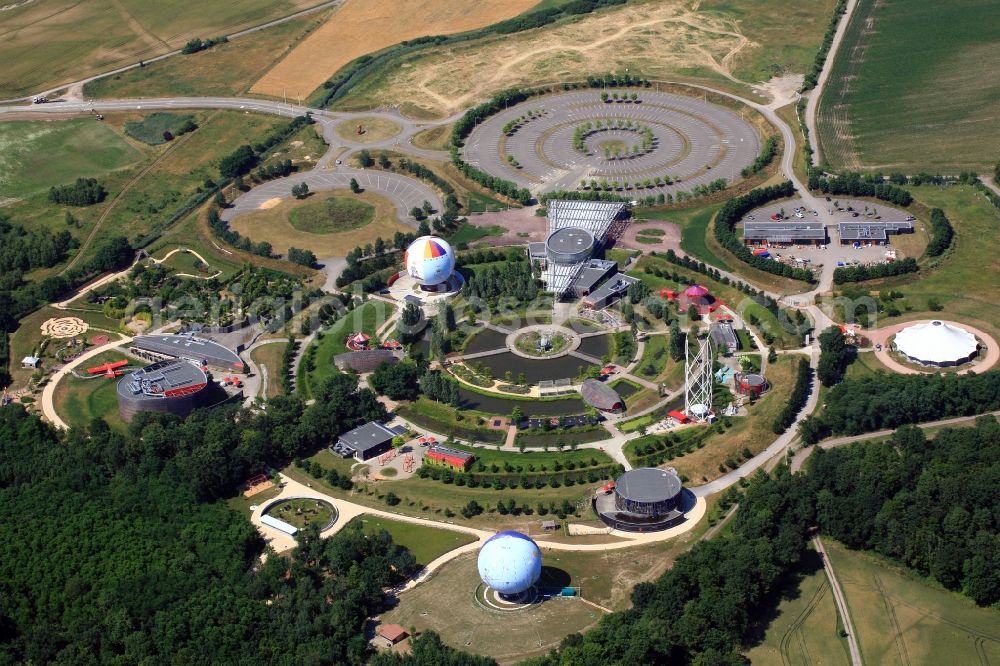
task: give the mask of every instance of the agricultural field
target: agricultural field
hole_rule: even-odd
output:
[[[1000,659],[1000,625],[995,609],[977,607],[969,599],[946,590],[886,561],[864,552],[851,551],[831,539],[824,539],[824,544],[845,594],[865,664],[967,664],[994,663]]]
[[[7,3],[0,19],[0,61],[5,63],[0,79],[0,97],[6,98],[19,96],[73,81],[159,55],[181,47],[192,38],[208,38],[231,33],[276,19],[317,4],[316,0],[252,0],[224,4],[174,0],[149,3],[138,0],[90,0],[86,3],[67,0],[49,0],[45,2]]]
[[[982,0],[960,0],[944,3],[929,0],[859,0],[818,110],[820,156],[834,168],[867,169],[913,173],[921,171],[955,173],[965,170],[991,171],[1000,153],[1000,134],[996,133],[997,88],[1000,84],[1000,36],[995,29],[1000,19],[1000,5]]]
[[[775,615],[765,627],[761,627],[761,636],[754,637],[745,655],[754,665],[769,666],[847,666],[850,662],[845,640],[838,635],[840,625],[836,607],[821,560],[815,551],[809,550],[786,588],[781,591],[781,598],[775,610]]]
[[[285,252],[290,247],[312,250],[320,258],[344,256],[356,246],[362,246],[379,236],[391,239],[396,232],[408,233],[413,230],[397,221],[394,205],[387,199],[372,192],[352,193],[348,190],[333,190],[301,200],[290,199],[281,201],[274,207],[239,216],[230,223],[230,228],[256,242],[266,241],[271,243],[276,252]],[[326,215],[326,201],[333,201],[333,213]]]
[[[420,566],[425,566],[446,552],[475,541],[475,537],[469,534],[440,528],[434,528],[398,520],[368,515],[352,519],[352,523],[360,522],[364,531],[369,534],[385,529],[392,537],[394,542],[407,548],[413,555]]]
[[[492,24],[517,15],[535,5],[538,0],[413,0],[403,3],[386,0],[346,0],[327,22],[315,30],[283,59],[253,85],[250,92],[277,97],[305,98],[340,69],[358,57],[416,37],[462,32]]]
[[[399,105],[404,112],[422,117],[444,117],[508,87],[582,79],[588,74],[626,70],[649,78],[697,80],[748,93],[747,85],[787,71],[804,73],[813,59],[833,9],[833,0],[811,3],[807,9],[799,3],[732,0],[728,2],[700,3],[695,10],[681,0],[635,3],[600,11],[575,20],[511,35],[500,35],[400,56],[367,77],[336,105],[344,110],[365,109],[385,105]]]
[[[84,93],[87,98],[117,98],[163,96],[220,96],[245,94],[261,74],[283,57],[314,29],[323,24],[330,11],[321,11],[297,18],[194,54],[177,56],[92,81],[84,85]]]
[[[71,183],[80,177],[100,177],[111,172],[126,169],[143,161],[150,152],[135,145],[109,122],[102,123],[87,117],[70,120],[52,121],[17,121],[0,123],[0,199],[21,198],[46,193],[50,187]]]

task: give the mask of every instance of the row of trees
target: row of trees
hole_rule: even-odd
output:
[[[796,417],[805,405],[812,389],[813,370],[806,359],[799,359],[797,363],[795,381],[791,394],[787,402],[775,417],[772,423],[772,432],[780,434],[786,431],[794,422]]]
[[[818,190],[825,194],[860,197],[864,196],[877,198],[904,207],[909,205],[912,201],[912,196],[909,192],[883,180],[880,175],[868,174],[863,175],[855,172],[843,172],[837,176],[828,177],[813,169],[809,174],[808,184],[809,190]]]
[[[778,140],[776,136],[769,136],[765,142],[760,153],[752,164],[746,167],[741,171],[741,175],[746,178],[760,171],[769,165],[777,154]]]
[[[714,224],[714,233],[720,244],[742,261],[759,270],[785,277],[812,283],[814,279],[812,272],[806,269],[798,268],[769,259],[763,258],[753,254],[736,235],[735,226],[748,212],[774,200],[791,196],[796,192],[791,181],[786,181],[781,184],[755,189],[745,195],[731,199],[725,203],[717,215]]]
[[[845,337],[839,326],[833,325],[822,332],[818,337],[821,351],[817,369],[817,376],[823,386],[830,387],[842,381],[847,367],[853,360],[856,354],[856,349],[847,345]]]
[[[844,284],[852,282],[859,282],[902,275],[919,271],[919,266],[915,258],[909,257],[901,260],[869,265],[856,265],[839,267],[834,270],[833,280],[835,284]]]
[[[927,247],[928,256],[935,257],[942,255],[951,245],[954,235],[954,231],[949,220],[942,209],[938,208],[933,208],[931,212],[931,238]]]
[[[259,162],[266,153],[290,137],[302,128],[315,122],[310,114],[296,117],[287,123],[271,131],[259,142],[253,145],[244,144],[220,160],[219,170],[222,177],[228,179],[240,177],[249,173]]]

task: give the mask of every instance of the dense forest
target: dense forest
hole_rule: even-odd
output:
[[[242,478],[311,451],[330,434],[384,413],[369,391],[357,389],[357,378],[339,374],[321,387],[316,405],[308,408],[293,398],[274,399],[266,413],[226,410],[199,411],[185,421],[163,416],[144,416],[124,435],[95,420],[88,432],[60,433],[18,407],[0,409],[0,508],[6,536],[0,542],[0,663],[151,663],[241,663],[252,656],[267,663],[312,664],[362,663],[369,649],[362,633],[366,619],[382,609],[384,588],[399,582],[416,569],[414,558],[383,534],[368,539],[358,530],[348,530],[325,542],[306,529],[292,558],[258,559],[265,544],[247,519],[216,499],[231,495]]]
[[[882,373],[857,379],[846,380],[833,387],[827,396],[822,412],[810,416],[801,423],[801,435],[806,443],[813,443],[829,435],[852,435],[899,427],[903,425],[958,416],[967,416],[1000,409],[1000,372],[992,371],[981,374],[953,375],[903,375]]]
[[[1000,424],[992,417],[979,417],[976,427],[945,430],[929,441],[923,431],[911,426],[900,428],[888,442],[861,443],[848,447],[814,452],[808,463],[808,478],[816,499],[817,522],[821,530],[853,548],[871,549],[899,561],[923,574],[934,578],[950,589],[961,591],[983,606],[1000,602],[1000,496],[997,492],[1000,482]]]

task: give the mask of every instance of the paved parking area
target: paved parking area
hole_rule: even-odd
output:
[[[377,193],[389,199],[396,209],[398,219],[403,223],[413,227],[419,226],[417,222],[410,214],[412,208],[422,206],[424,201],[429,201],[436,210],[441,210],[443,205],[438,195],[429,187],[417,180],[397,174],[373,169],[366,170],[343,167],[333,171],[313,170],[294,174],[288,177],[269,181],[238,197],[229,208],[222,211],[221,218],[227,222],[242,214],[255,211],[268,201],[275,199],[290,199],[292,186],[305,182],[313,192],[335,189],[348,189],[351,178],[355,178],[362,189]]]
[[[477,127],[467,139],[464,154],[466,161],[489,173],[515,182],[537,193],[562,189],[577,189],[582,181],[601,180],[635,183],[669,177],[679,181],[674,184],[621,190],[637,197],[689,190],[721,177],[731,182],[740,178],[740,171],[755,159],[760,150],[761,143],[754,128],[733,111],[697,98],[642,89],[637,91],[639,102],[604,103],[597,90],[567,93],[531,99],[492,116]],[[629,148],[642,144],[643,132],[648,126],[654,137],[651,150],[633,157],[606,158],[599,146],[608,141],[619,142]],[[590,154],[574,149],[573,134],[578,127],[589,122],[595,128],[600,121],[604,129],[588,136],[584,142]],[[530,111],[542,112],[509,136],[504,135],[503,128],[508,122],[526,115]],[[513,155],[518,164],[515,168],[506,158]],[[606,130],[610,121],[618,127]]]
[[[785,262],[803,260],[799,265],[815,268],[831,263],[836,266],[854,263],[867,264],[885,262],[887,251],[893,251],[893,234],[888,235],[888,243],[882,245],[863,243],[857,248],[850,244],[841,245],[836,226],[827,227],[829,243],[820,246],[802,245],[772,244],[768,248],[776,259]],[[906,220],[911,215],[907,212],[887,205],[830,196],[831,201],[820,200],[826,207],[826,212],[834,222],[873,222]],[[755,209],[746,215],[737,226],[737,234],[742,237],[742,224],[747,221],[769,221],[772,215],[782,215],[793,220],[816,221],[821,219],[818,210],[815,214],[802,199],[786,199]]]

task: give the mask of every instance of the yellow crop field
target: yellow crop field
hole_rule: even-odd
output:
[[[314,32],[258,81],[250,90],[254,93],[278,97],[305,98],[338,70],[356,58],[406,40],[422,36],[451,34],[479,28],[516,16],[537,4],[537,0],[346,0],[327,22]]]

